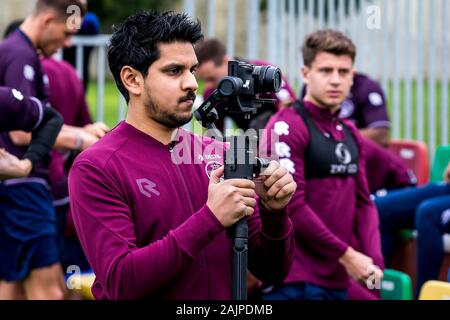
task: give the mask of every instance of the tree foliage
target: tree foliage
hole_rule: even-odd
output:
[[[94,12],[100,19],[102,33],[112,33],[112,25],[119,23],[130,15],[142,10],[169,10],[174,8],[174,6],[181,0],[128,0],[124,1],[118,0],[92,0],[88,2],[89,6],[89,11]]]

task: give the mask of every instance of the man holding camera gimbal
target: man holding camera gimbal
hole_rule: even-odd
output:
[[[74,221],[80,241],[96,276],[92,290],[96,299],[231,299],[231,241],[225,236],[225,230],[244,217],[248,219],[249,269],[264,281],[281,283],[290,269],[294,243],[291,223],[284,209],[295,191],[296,185],[291,175],[275,161],[270,163],[262,180],[232,179],[221,181],[224,144],[189,133],[180,128],[191,119],[197,84],[194,74],[198,63],[193,46],[202,36],[200,25],[183,14],[144,12],[129,17],[114,32],[108,50],[109,64],[119,89],[127,99],[129,108],[127,118],[90,149],[80,154],[73,165],[69,177],[69,190]]]
[[[370,289],[379,289],[379,282],[382,272],[383,262],[377,212],[370,198],[365,174],[364,153],[361,135],[353,124],[338,117],[339,108],[351,88],[354,70],[353,65],[356,53],[356,48],[350,39],[340,32],[331,30],[322,30],[309,35],[305,40],[302,50],[304,61],[302,72],[303,80],[308,86],[305,98],[296,102],[293,108],[283,110],[273,116],[267,127],[268,131],[279,136],[279,141],[272,150],[262,137],[261,148],[266,147],[294,177],[298,188],[287,209],[293,223],[296,240],[293,266],[283,285],[270,288],[264,291],[264,299],[303,299],[307,300],[328,299],[334,300],[347,299],[351,277]]]

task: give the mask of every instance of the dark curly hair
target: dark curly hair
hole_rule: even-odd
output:
[[[194,44],[203,39],[203,35],[201,31],[201,25],[199,21],[194,21],[186,14],[182,14],[171,12],[160,13],[155,11],[143,11],[129,17],[120,25],[113,27],[113,32],[108,49],[108,59],[110,69],[115,79],[117,87],[125,98],[128,103],[129,95],[120,78],[121,69],[125,66],[129,66],[139,71],[146,77],[148,70],[152,63],[159,59],[160,55],[158,48],[158,44],[163,43],[171,43],[176,41],[189,42]]]

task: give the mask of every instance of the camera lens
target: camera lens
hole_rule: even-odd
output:
[[[258,85],[255,89],[258,93],[262,93],[277,92],[281,89],[281,84],[282,80],[281,71],[279,68],[271,66],[256,66],[254,73],[258,75]]]
[[[219,93],[226,97],[232,96],[239,95],[243,86],[243,82],[240,78],[234,77],[228,77],[230,76],[223,78],[220,82],[218,86]]]

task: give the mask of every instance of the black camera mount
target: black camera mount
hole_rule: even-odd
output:
[[[224,138],[223,134],[215,127],[214,123],[218,118],[217,107],[222,107],[227,113],[236,112],[243,113],[250,118],[252,114],[256,114],[258,108],[268,104],[273,105],[275,101],[271,99],[263,99],[259,97],[259,93],[278,92],[281,86],[281,70],[271,66],[256,66],[237,61],[230,61],[228,67],[228,76],[223,78],[219,83],[217,88],[202,104],[194,113],[196,119],[206,128],[213,131],[213,137],[218,140],[230,142],[229,148],[225,150],[224,159],[225,164],[224,173],[224,179],[231,179],[235,178],[244,179],[252,179],[260,174],[263,169],[268,166],[269,160],[257,157],[258,136],[251,136],[247,135]],[[247,300],[248,234],[248,227],[246,219],[242,219],[227,230],[228,237],[232,239],[232,300]]]

